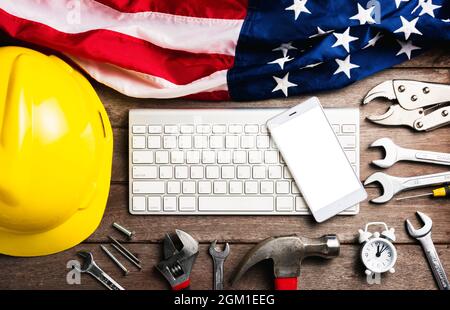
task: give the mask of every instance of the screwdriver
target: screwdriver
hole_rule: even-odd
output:
[[[422,197],[427,196],[439,197],[443,197],[450,196],[450,186],[445,186],[447,187],[441,187],[433,190],[432,192],[421,194],[409,196],[404,197],[396,198],[397,201],[407,199]]]

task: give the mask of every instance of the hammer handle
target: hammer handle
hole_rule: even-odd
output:
[[[292,277],[290,278],[275,278],[275,290],[297,290],[297,287],[298,281],[297,277]]]

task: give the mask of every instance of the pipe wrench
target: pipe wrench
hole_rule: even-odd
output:
[[[381,97],[397,101],[397,103],[390,106],[386,113],[382,115],[368,116],[368,119],[375,123],[383,125],[403,125],[411,127],[418,131],[428,131],[446,125],[450,122],[450,85],[416,81],[412,80],[388,80],[378,85],[371,89],[363,100],[364,105],[376,98]]]

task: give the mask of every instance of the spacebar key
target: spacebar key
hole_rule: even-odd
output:
[[[199,205],[198,210],[201,212],[263,212],[269,212],[274,210],[274,201],[273,197],[260,197],[262,196],[254,197],[249,197],[211,196],[206,196],[204,197],[199,197]]]

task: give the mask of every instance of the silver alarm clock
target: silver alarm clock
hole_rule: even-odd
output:
[[[360,229],[359,231],[359,242],[363,245],[361,251],[361,259],[366,268],[366,275],[372,275],[376,273],[381,274],[387,272],[394,273],[395,271],[394,266],[397,259],[397,252],[393,243],[395,240],[394,228],[388,228],[384,222],[371,222],[366,225],[364,230]],[[368,227],[377,225],[381,225],[385,227],[385,230],[381,232],[376,232],[372,233],[368,231]]]

